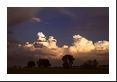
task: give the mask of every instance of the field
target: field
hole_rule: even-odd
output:
[[[59,67],[57,68],[51,68],[53,67],[49,68],[38,68],[34,67],[36,68],[8,68],[7,73],[10,74],[109,74],[109,68],[108,67],[104,67],[92,68],[82,68],[78,67],[70,68],[67,69]]]

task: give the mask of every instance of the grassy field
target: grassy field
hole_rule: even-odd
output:
[[[108,67],[104,67],[92,68],[78,68],[80,67],[75,68],[71,68],[67,69],[63,68],[58,67],[60,68],[8,68],[7,71],[8,74],[109,74],[109,68]]]

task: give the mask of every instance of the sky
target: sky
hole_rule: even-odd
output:
[[[54,65],[60,65],[61,61],[56,61],[59,60],[66,54],[70,54],[74,56],[76,58],[75,65],[82,63],[87,60],[90,59],[96,59],[102,63],[108,64],[109,62],[109,8],[107,7],[53,7],[33,8],[21,8],[23,7],[17,8],[12,8],[12,7],[7,9],[7,15],[8,43],[8,65],[23,64],[32,59],[37,61],[37,58],[49,58],[53,64]],[[43,45],[43,47],[36,48],[35,45]],[[15,43],[10,43],[13,42]]]
[[[70,44],[72,41],[72,35],[79,34],[86,37],[86,38],[90,39],[94,41],[105,40],[109,40],[109,8],[107,7],[102,7],[104,8],[98,7],[65,7],[67,8],[59,7],[44,7],[46,8],[41,8],[40,10],[36,12],[34,17],[30,20],[27,20],[24,22],[15,26],[12,26],[15,28],[11,28],[14,30],[12,30],[13,34],[12,33],[13,38],[14,38],[20,41],[34,41],[36,36],[35,36],[38,32],[42,32],[46,35],[48,36],[51,35],[55,36],[57,39],[58,41],[59,39],[58,45],[62,46],[63,44],[67,44],[72,45]],[[24,15],[26,15],[25,13]],[[15,11],[14,12],[15,14]]]

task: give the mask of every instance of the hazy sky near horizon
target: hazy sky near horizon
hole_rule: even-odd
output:
[[[32,17],[32,19],[26,21],[20,24],[14,26],[14,28],[12,28],[12,37],[20,41],[35,41],[37,32],[42,32],[47,36],[51,35],[55,37],[58,41],[57,43],[60,45],[67,44],[73,43],[72,42],[72,36],[76,34],[78,34],[85,37],[90,40],[94,41],[105,40],[109,40],[109,8],[107,7],[43,7],[45,8],[40,8],[40,9],[36,14],[35,12],[35,16]],[[15,11],[13,11],[11,12],[15,13]]]

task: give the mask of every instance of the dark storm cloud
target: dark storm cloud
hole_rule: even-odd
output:
[[[34,14],[41,8],[29,7],[8,7],[7,10],[7,25],[9,26],[14,25],[20,23],[29,19],[33,16],[34,16]]]

